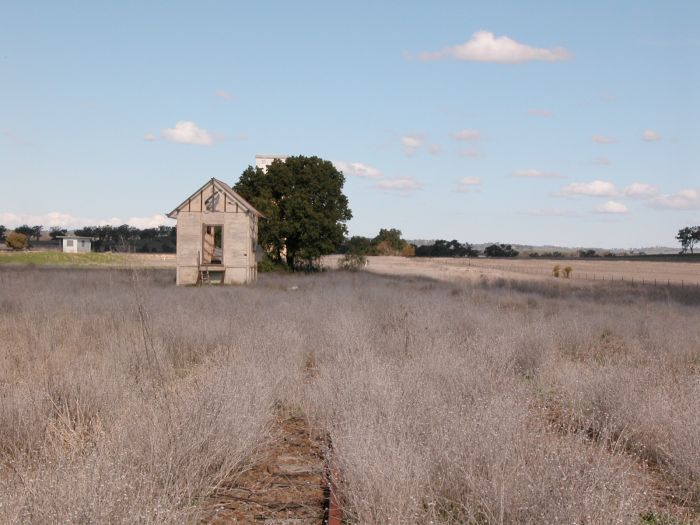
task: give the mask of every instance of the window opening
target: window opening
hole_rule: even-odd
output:
[[[220,192],[214,189],[212,194],[205,202],[206,211],[213,212],[217,211],[218,204],[220,197]]]

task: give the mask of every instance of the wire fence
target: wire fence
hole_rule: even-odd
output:
[[[616,282],[655,287],[663,286],[667,287],[692,288],[700,290],[700,274],[694,279],[681,279],[668,277],[664,278],[654,277],[641,277],[618,272],[592,271],[578,271],[572,268],[567,277],[564,270],[566,266],[559,268],[559,276],[555,275],[554,267],[550,268],[536,268],[515,264],[485,264],[480,261],[476,262],[469,261],[467,267],[480,268],[556,278],[566,280],[610,282]]]

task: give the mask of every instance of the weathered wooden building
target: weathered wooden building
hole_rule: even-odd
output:
[[[228,284],[253,282],[257,277],[257,267],[256,254],[259,212],[229,186],[218,179],[213,178],[167,215],[177,221],[177,285],[192,285],[200,283],[219,283]]]

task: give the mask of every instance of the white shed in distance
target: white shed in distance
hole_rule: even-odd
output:
[[[286,155],[261,155],[259,154],[255,156],[256,166],[254,167],[263,169],[266,172],[269,165],[275,160],[279,160],[283,162],[289,157]]]
[[[62,241],[62,251],[65,253],[86,253],[91,251],[91,243],[92,239],[90,237],[72,236],[58,236]]]

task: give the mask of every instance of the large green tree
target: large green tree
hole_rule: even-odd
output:
[[[286,257],[287,266],[292,270],[313,265],[320,256],[333,253],[343,241],[347,231],[345,222],[353,217],[346,198],[342,191],[345,180],[344,176],[331,162],[318,157],[292,156],[283,161],[276,160],[264,170],[250,166],[244,171],[234,187],[236,191],[267,217],[259,222],[259,242],[266,249],[273,259],[279,262]]]

